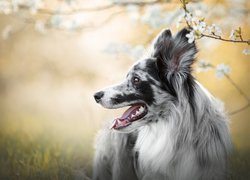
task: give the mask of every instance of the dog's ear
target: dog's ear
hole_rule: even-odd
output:
[[[191,31],[184,29],[177,33],[177,34],[173,39],[169,30],[164,31],[159,37],[154,46],[155,48],[153,56],[156,60],[159,76],[164,82],[169,84],[169,85],[173,86],[171,91],[175,91],[173,90],[177,87],[173,87],[180,85],[180,81],[184,80],[190,76],[191,72],[191,66],[194,61],[197,50],[196,46],[194,42],[190,43],[188,42],[188,38],[185,36]]]
[[[169,63],[173,65],[169,67],[173,69],[169,69],[175,73],[179,73],[185,75],[191,73],[191,66],[193,63],[195,59],[195,56],[197,52],[197,49],[194,41],[191,43],[188,42],[188,38],[185,36],[191,32],[185,28],[178,32],[174,40],[174,44],[172,50],[172,58]]]
[[[157,39],[154,45],[154,50],[153,55],[157,60],[158,68],[162,70],[163,72],[176,74],[183,75],[187,74],[191,72],[191,66],[195,58],[196,52],[197,54],[197,49],[195,44],[194,42],[190,43],[189,44],[188,39],[186,36],[190,31],[186,29],[184,29],[177,33],[177,35],[173,39],[169,30],[166,30],[161,33]]]
[[[164,30],[155,38],[155,39],[153,43],[153,55],[151,56],[156,57],[160,52],[160,50],[161,52],[163,48],[167,48],[171,43],[172,39],[172,34],[170,30],[168,29]]]

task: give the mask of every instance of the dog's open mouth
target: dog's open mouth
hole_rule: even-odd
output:
[[[125,111],[121,117],[120,118],[116,118],[113,123],[111,128],[118,129],[124,128],[125,127],[129,125],[134,121],[136,121],[144,117],[147,113],[147,109],[146,105],[142,104],[136,104],[134,105],[133,105]]]

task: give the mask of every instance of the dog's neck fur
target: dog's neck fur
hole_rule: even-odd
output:
[[[190,104],[186,101],[182,100],[180,104],[176,105],[172,105],[171,109],[174,111],[164,113],[160,116],[156,117],[157,119],[147,125],[140,128],[138,132],[138,137],[134,149],[139,154],[138,159],[140,165],[139,170],[140,174],[149,178],[158,175],[160,179],[166,179],[170,177],[185,179],[185,177],[179,177],[188,175],[193,176],[190,172],[196,172],[197,168],[195,165],[196,158],[192,150],[193,146],[193,142],[195,138],[195,131],[194,133],[195,125],[194,120],[194,116],[191,109]],[[204,92],[203,91],[199,84],[196,84],[200,99],[195,99],[195,101],[199,101],[199,107],[196,107],[199,112],[199,108],[206,108],[205,106],[211,103],[209,95]],[[166,177],[166,169],[174,169],[169,167],[170,166],[175,167],[176,171],[174,172],[168,172],[168,177]],[[188,174],[183,173],[178,173],[178,168],[181,172],[183,169],[187,170]],[[180,153],[179,149],[184,149],[186,150]],[[193,124],[193,126],[188,125],[186,124]],[[182,168],[187,165],[188,167]],[[159,176],[161,174],[163,176]]]
[[[159,171],[165,171],[172,157],[173,150],[174,146],[171,133],[172,132],[173,124],[171,121],[161,120],[156,123],[152,123],[141,128],[138,133],[138,137],[135,146],[135,150],[138,151],[139,155],[138,159],[139,163],[140,161],[141,167],[137,167],[144,173],[147,172],[150,168],[153,172],[154,170]],[[169,158],[161,159],[162,155]],[[167,147],[166,145],[166,141],[168,145]]]

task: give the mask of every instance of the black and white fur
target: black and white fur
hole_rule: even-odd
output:
[[[109,87],[95,94],[96,101],[106,108],[118,108],[140,103],[146,104],[148,112],[144,117],[123,128],[116,130],[110,129],[111,121],[99,132],[97,139],[93,170],[93,179],[96,180],[210,180],[222,180],[227,178],[227,157],[229,153],[231,145],[230,135],[228,125],[228,121],[219,102],[199,83],[194,79],[191,73],[191,65],[193,64],[197,50],[195,43],[189,43],[186,34],[190,32],[184,28],[173,37],[170,30],[164,30],[156,39],[153,45],[153,51],[150,56],[139,61],[133,66],[127,75],[125,81],[120,84]]]

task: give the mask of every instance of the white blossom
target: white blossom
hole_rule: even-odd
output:
[[[194,30],[199,32],[202,33],[206,30],[206,23],[202,21],[193,26],[193,28]]]
[[[19,10],[19,6],[25,3],[24,0],[11,0],[12,11],[15,12],[17,12]]]
[[[0,0],[0,13],[9,14],[10,14],[12,10],[11,9],[11,3],[7,1],[4,1]]]
[[[250,49],[245,49],[241,52],[245,55],[250,55]]]
[[[218,64],[216,67],[216,77],[220,79],[224,77],[224,76],[229,74],[230,72],[231,71],[229,66],[225,64]]]
[[[157,28],[161,26],[162,25],[164,20],[163,20],[162,16],[161,7],[160,5],[155,5],[147,7],[144,14],[141,19],[142,21],[143,22],[149,25],[153,28]]]
[[[193,43],[195,39],[194,31],[189,32],[191,33],[186,34],[186,36],[188,39],[188,43]]]
[[[66,20],[62,21],[59,25],[59,28],[64,29],[70,31],[70,30],[74,30],[74,27],[72,26],[73,24],[71,20]]]
[[[196,17],[197,16],[200,17],[204,15],[204,11],[201,9],[195,9],[194,13]]]
[[[129,53],[131,48],[130,46],[126,44],[116,43],[112,43],[108,44],[106,48],[105,47],[104,52],[111,54],[127,53]]]
[[[214,31],[214,25],[213,27],[214,23],[212,26],[207,26],[207,30],[208,34],[212,34]]]
[[[189,23],[193,23],[191,22],[195,19],[193,19],[192,14],[188,13],[186,13],[184,19],[185,17],[185,20]]]
[[[30,14],[34,15],[37,14],[37,8],[33,8],[35,7],[31,8],[30,9]]]
[[[199,62],[198,60],[198,65],[197,72],[206,72],[211,69],[212,66],[208,61],[204,60],[200,60]]]
[[[137,60],[142,57],[143,53],[144,53],[145,49],[143,45],[138,45],[133,48],[131,50],[130,54],[134,60]]]
[[[2,38],[5,40],[9,38],[10,34],[11,34],[13,29],[11,25],[7,25],[2,31]]]
[[[209,13],[210,15],[208,16],[213,17],[222,17],[226,15],[227,14],[227,10],[225,6],[223,4],[219,3],[217,4],[210,9],[209,12],[211,13]]]
[[[37,13],[38,9],[42,8],[44,4],[43,1],[44,0],[25,0],[25,2],[21,3],[28,6],[31,14],[33,15]]]
[[[60,27],[63,21],[63,18],[59,15],[55,15],[51,17],[50,22],[53,26],[58,27]]]
[[[214,32],[215,34],[220,36],[220,35],[224,34],[222,33],[222,29],[218,26],[215,25],[214,30],[215,28]]]
[[[80,25],[80,22],[76,21],[77,20],[72,20],[71,23],[71,28],[70,26],[71,29],[69,30],[73,30],[72,31],[77,29]]]
[[[127,10],[130,20],[132,20],[134,22],[138,20],[139,20],[140,16],[139,10],[138,6],[133,5],[129,5],[128,7],[127,5]]]
[[[188,8],[190,12],[193,12],[194,17],[201,17],[206,15],[208,11],[208,5],[202,2],[197,2],[195,3],[190,4],[192,3],[190,3]]]
[[[183,18],[181,17],[179,17],[176,22],[176,28],[179,28]]]
[[[137,59],[141,58],[145,51],[145,47],[142,45],[138,45],[134,47],[131,46],[127,44],[117,43],[111,43],[107,45],[107,46],[104,50],[105,53],[114,54],[114,55],[123,53],[127,55],[133,60],[139,60]]]
[[[236,35],[235,30],[232,30],[230,34],[229,38],[234,41],[236,40]]]
[[[0,0],[0,13],[9,14],[18,11],[20,6],[24,6],[24,7],[28,8],[28,9],[32,15],[37,13],[37,10],[43,7],[44,3],[42,2],[45,0]]]
[[[36,20],[35,26],[35,30],[37,30],[39,32],[44,34],[45,32],[46,34],[46,30],[45,25],[43,21],[38,20],[37,22]]]
[[[202,46],[208,53],[211,53],[219,46],[220,42],[221,41],[217,41],[211,38],[201,38],[199,41],[199,42]]]
[[[222,29],[218,26],[214,24],[210,25],[212,26],[207,26],[207,28],[206,29],[209,34],[214,34],[219,36],[222,35]]]
[[[71,7],[73,7],[77,5],[76,0],[64,0],[65,3]]]

